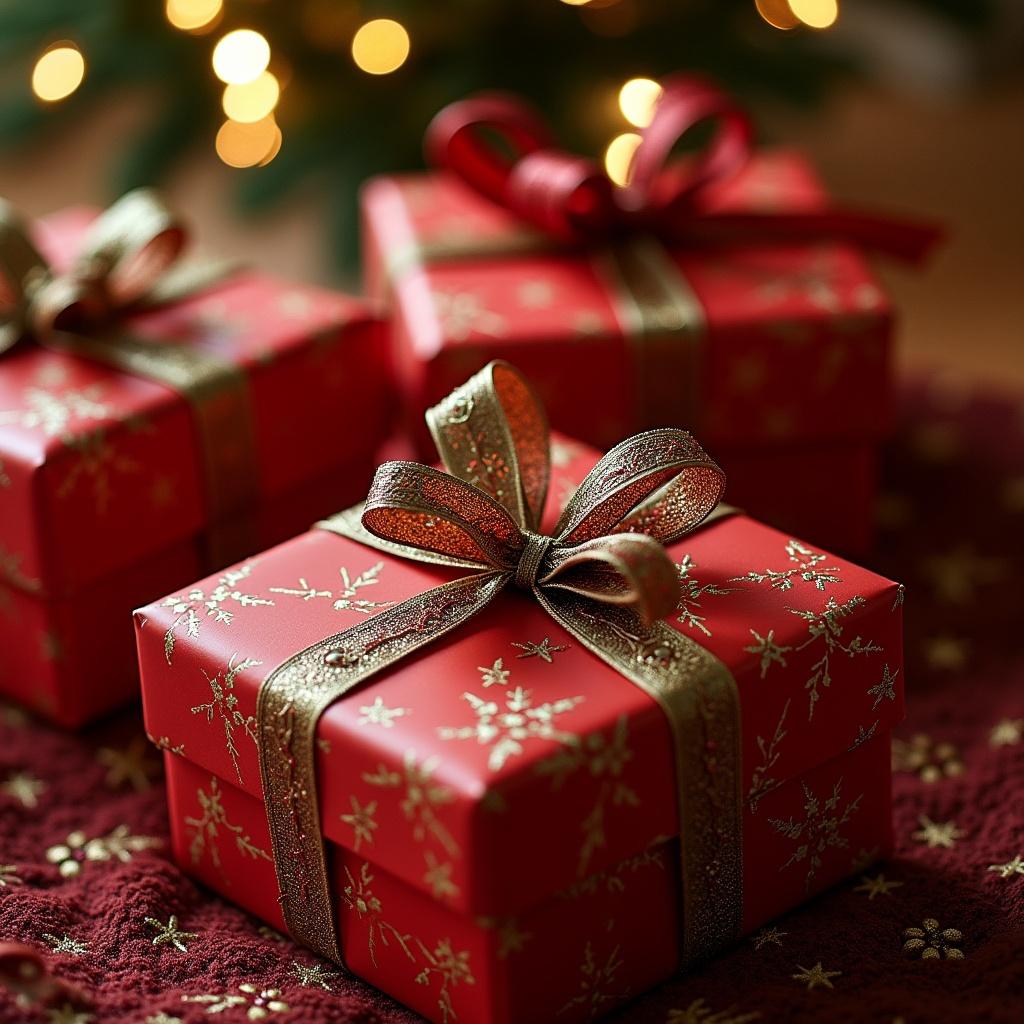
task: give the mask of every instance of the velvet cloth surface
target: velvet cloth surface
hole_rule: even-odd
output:
[[[739,944],[703,969],[635,998],[610,1019],[655,1024],[747,1024],[751,1022],[1018,1022],[1024,1019],[1024,647],[1021,590],[1024,560],[1024,398],[967,391],[920,378],[902,387],[899,431],[886,452],[877,549],[863,563],[905,584],[907,717],[893,749],[895,854]],[[144,739],[138,712],[130,712],[77,737],[42,726],[13,708],[0,707],[0,980],[0,1024],[162,1024],[257,1020],[411,1024],[418,1017],[194,884],[168,860],[166,815],[158,756]],[[782,482],[808,489],[843,486],[831,480]]]

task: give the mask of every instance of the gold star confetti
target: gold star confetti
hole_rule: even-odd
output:
[[[159,764],[152,754],[150,745],[145,736],[135,736],[124,750],[110,747],[102,747],[97,752],[95,761],[108,769],[103,782],[109,789],[117,789],[128,785],[137,792],[145,792],[152,787],[152,777],[159,773]]]
[[[961,670],[966,666],[970,650],[970,644],[968,640],[947,635],[927,638],[924,643],[924,655],[930,669],[938,671],[949,671],[953,672]]]
[[[989,744],[992,748],[1019,744],[1024,736],[1024,718],[1013,719],[1003,718],[991,730],[989,738]]]
[[[38,806],[38,797],[48,789],[47,785],[33,775],[23,772],[19,772],[10,776],[0,787],[0,791],[18,802],[25,808],[34,808]]]
[[[998,873],[1001,879],[1009,879],[1015,876],[1024,876],[1024,860],[1019,853],[1008,862],[1001,864],[993,864],[988,866],[988,871]]]
[[[90,1024],[95,1019],[92,1014],[76,1010],[69,1002],[60,1007],[48,1010],[48,1024]]]
[[[867,875],[862,876],[861,884],[854,888],[852,892],[863,892],[867,894],[869,901],[874,899],[876,895],[888,895],[894,889],[903,885],[901,881],[887,880],[882,872],[873,878]]]
[[[912,839],[925,844],[930,848],[943,848],[952,849],[960,838],[963,838],[966,833],[959,829],[953,821],[941,823],[935,822],[926,815],[921,815],[919,819],[920,829],[912,834]]]
[[[528,642],[523,643],[513,642],[511,644],[525,652],[516,657],[520,658],[527,658],[536,656],[548,663],[553,663],[553,654],[566,650],[568,646],[552,644],[549,637],[544,637],[540,643]]]
[[[505,685],[510,677],[510,670],[503,669],[503,658],[497,658],[490,667],[478,666],[478,670],[481,674],[483,686],[486,688],[495,685]]]
[[[809,969],[797,964],[798,973],[790,976],[795,980],[799,981],[807,986],[807,991],[811,991],[820,985],[830,989],[834,988],[831,979],[841,975],[842,971],[831,971],[824,969],[820,961],[813,967]]]
[[[364,725],[375,724],[388,729],[393,728],[395,719],[406,716],[411,713],[411,708],[399,707],[391,708],[386,705],[381,697],[376,697],[372,705],[361,706],[359,724]]]
[[[782,947],[782,937],[788,934],[775,927],[763,928],[750,940],[754,943],[755,950],[760,950],[767,945],[772,944]]]
[[[972,604],[976,600],[978,587],[997,583],[1007,576],[1006,562],[1000,558],[979,556],[972,545],[964,544],[947,553],[926,558],[922,566],[923,575],[929,579],[937,597],[944,603],[963,606]]]
[[[145,918],[145,924],[152,928],[156,929],[157,934],[152,938],[152,945],[156,946],[167,944],[172,945],[181,952],[187,952],[187,941],[197,937],[195,933],[188,932],[179,928],[177,915],[171,915],[165,924],[154,918],[149,917]]]
[[[666,1024],[748,1024],[761,1019],[761,1015],[758,1011],[750,1012],[736,1012],[736,1007],[732,1006],[720,1011],[714,1011],[703,998],[698,998],[684,1008],[671,1009],[666,1020]]]
[[[52,952],[59,954],[65,954],[73,956],[81,956],[88,952],[90,943],[78,940],[66,934],[59,937],[49,932],[42,933],[41,937],[51,946]]]
[[[362,841],[373,844],[373,832],[377,829],[378,825],[374,818],[377,807],[377,801],[373,801],[362,807],[355,796],[351,794],[350,801],[352,808],[351,813],[340,815],[341,820],[352,827],[354,832],[354,851],[358,852]]]
[[[909,927],[904,932],[903,951],[912,956],[919,956],[923,959],[964,959],[964,953],[953,943],[959,943],[964,937],[958,929],[952,928],[941,929],[937,920],[932,917],[922,920],[922,927]]]
[[[301,987],[319,987],[328,992],[333,991],[330,982],[339,976],[336,972],[329,970],[320,964],[308,965],[293,961],[293,971]]]
[[[926,734],[920,733],[915,735],[908,741],[894,739],[892,745],[892,766],[894,771],[910,772],[916,774],[926,783],[933,783],[945,777],[957,777],[963,773],[964,767],[956,747],[951,743],[943,741],[937,742]]]

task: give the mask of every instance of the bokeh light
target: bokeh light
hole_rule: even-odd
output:
[[[239,168],[250,167],[266,163],[275,156],[281,145],[281,132],[272,114],[258,121],[247,123],[230,120],[221,125],[216,137],[215,147],[218,156],[226,165]]]
[[[835,22],[838,16],[838,5],[837,0],[789,0],[789,5],[795,17],[807,26],[818,29],[828,28]]]
[[[227,33],[217,42],[212,55],[213,69],[218,78],[225,83],[240,85],[250,82],[259,77],[266,69],[270,60],[270,47],[264,36],[252,29],[239,29]]]
[[[662,93],[662,87],[654,80],[647,78],[634,78],[626,82],[620,89],[618,99],[620,110],[628,122],[637,127],[646,127],[652,120],[655,107]]]
[[[228,84],[224,90],[222,104],[225,115],[230,119],[238,122],[251,123],[263,119],[274,111],[280,96],[280,86],[275,74],[265,71],[252,81],[242,84]]]
[[[763,19],[769,24],[776,28],[783,30],[789,30],[799,25],[799,19],[795,16],[788,0],[755,0],[756,8]]]
[[[353,59],[358,67],[369,74],[382,75],[395,71],[405,63],[410,51],[410,39],[407,31],[399,22],[389,19],[374,19],[363,24],[357,31],[352,41],[352,53]]]
[[[47,102],[59,101],[73,94],[81,84],[85,76],[86,66],[82,53],[74,43],[62,42],[52,46],[39,57],[33,69],[31,79],[31,88],[36,97]]]
[[[166,0],[165,7],[165,14],[169,23],[176,28],[186,31],[196,31],[211,27],[221,14],[223,7],[223,0]]]
[[[629,132],[620,134],[611,140],[604,154],[604,165],[607,174],[613,183],[622,187],[628,183],[632,160],[635,152],[641,140],[641,136],[636,133]]]

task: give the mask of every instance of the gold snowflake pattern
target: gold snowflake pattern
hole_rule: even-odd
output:
[[[751,941],[754,943],[754,947],[756,951],[761,951],[766,945],[775,945],[781,948],[783,944],[781,940],[789,933],[781,931],[776,927],[765,927],[752,937]]]
[[[643,851],[614,865],[606,870],[589,874],[556,894],[560,898],[574,900],[593,895],[601,890],[611,894],[626,892],[625,878],[626,874],[632,874],[650,866],[657,866],[661,871],[665,871],[665,844],[671,841],[668,836],[657,836]]]
[[[96,761],[107,769],[104,782],[107,787],[114,790],[127,786],[140,793],[149,790],[152,786],[152,778],[159,773],[160,765],[152,758],[148,740],[143,736],[135,736],[125,748],[101,747],[96,754]]]
[[[925,844],[930,848],[938,848],[953,849],[957,841],[967,835],[952,821],[937,823],[927,816],[922,814],[919,818],[920,829],[912,834],[912,838],[916,841]]]
[[[476,983],[469,964],[470,951],[456,952],[453,948],[451,939],[445,938],[437,942],[433,950],[428,949],[418,938],[416,942],[426,963],[415,979],[418,984],[429,986],[439,982],[438,1001],[442,1024],[446,1024],[457,1017],[453,1007],[451,990],[461,984],[472,985]]]
[[[340,611],[352,611],[367,615],[379,609],[392,606],[394,602],[388,601],[372,601],[358,596],[360,590],[366,587],[377,585],[384,563],[380,561],[353,579],[345,567],[338,569],[342,580],[342,588],[337,592],[327,589],[320,589],[310,586],[306,578],[300,577],[297,588],[270,587],[269,592],[295,597],[306,602],[322,598],[334,599],[333,609]]]
[[[175,744],[166,736],[155,738],[147,733],[146,736],[147,740],[155,746],[158,751],[167,752],[183,757],[185,756],[185,743]]]
[[[848,848],[848,840],[842,833],[842,829],[859,808],[862,794],[840,807],[842,802],[841,789],[843,781],[841,777],[834,785],[831,794],[823,801],[813,793],[806,783],[802,783],[804,798],[804,815],[802,820],[798,821],[792,817],[786,820],[768,818],[769,824],[780,834],[798,844],[786,862],[780,868],[780,872],[793,864],[807,862],[805,889],[809,890],[817,871],[822,867],[824,853],[831,848]]]
[[[892,746],[892,766],[894,771],[913,773],[926,783],[934,783],[944,778],[957,777],[963,774],[964,768],[957,749],[952,743],[941,741],[937,742],[927,734],[915,734],[909,741],[894,739]]]
[[[505,332],[506,322],[503,316],[488,309],[480,295],[470,291],[436,290],[432,293],[435,310],[440,327],[445,336],[456,341],[466,341],[474,334],[481,334],[490,337],[499,337]]]
[[[790,539],[785,546],[785,552],[790,562],[794,563],[790,568],[779,570],[767,568],[760,572],[753,570],[744,575],[731,578],[730,582],[742,582],[767,585],[773,589],[787,591],[792,590],[796,582],[801,581],[810,584],[818,591],[825,591],[829,585],[841,582],[839,566],[821,566],[822,562],[827,561],[829,555],[813,550],[795,539]]]
[[[74,423],[99,422],[111,419],[114,414],[113,408],[101,401],[102,390],[98,385],[82,389],[69,389],[62,392],[40,387],[32,386],[23,391],[23,405],[21,409],[0,411],[0,425],[13,424],[27,430],[37,430],[47,437],[59,437],[66,440],[70,437],[70,427]]]
[[[360,920],[366,920],[368,928],[368,950],[372,963],[377,967],[376,948],[378,942],[385,947],[390,947],[390,942],[394,941],[410,961],[415,962],[415,956],[410,947],[411,936],[400,932],[383,918],[383,907],[381,901],[371,890],[374,877],[370,871],[368,863],[364,862],[361,867],[357,882],[346,864],[345,871],[348,881],[342,891],[342,899],[349,908],[355,911]]]
[[[936,598],[947,604],[965,606],[971,605],[977,600],[979,588],[1001,582],[1008,575],[1008,564],[1004,558],[980,556],[971,544],[962,544],[954,549],[926,558],[922,565],[922,574],[931,582]]]
[[[939,922],[934,918],[927,918],[922,921],[922,927],[910,927],[904,930],[903,951],[913,957],[924,959],[939,959],[962,960],[964,955],[958,944],[963,940],[963,933],[955,928],[940,928]]]
[[[532,937],[532,933],[525,931],[514,917],[497,918],[482,916],[476,919],[476,923],[483,928],[496,931],[498,942],[496,953],[499,959],[505,960],[511,955],[522,951]]]
[[[221,829],[233,837],[237,849],[241,855],[271,861],[270,856],[254,842],[241,826],[231,823],[223,806],[219,780],[211,775],[209,794],[201,787],[197,789],[197,798],[202,812],[200,818],[184,817],[184,823],[193,833],[190,849],[190,858],[193,865],[198,865],[208,849],[213,867],[227,880],[222,865],[219,844]]]
[[[61,936],[46,932],[41,934],[41,938],[49,944],[53,953],[74,956],[81,956],[89,952],[89,942],[73,938],[66,933]]]
[[[895,682],[900,672],[898,668],[894,674],[890,672],[889,666],[884,664],[882,679],[866,691],[868,695],[875,697],[872,710],[876,709],[883,700],[896,701]]]
[[[234,684],[239,674],[251,668],[261,665],[260,661],[247,658],[237,661],[238,655],[233,654],[226,668],[212,677],[202,670],[211,690],[212,699],[208,702],[190,708],[192,714],[206,715],[208,725],[212,724],[216,716],[221,721],[225,734],[225,743],[239,782],[243,782],[238,759],[239,752],[235,732],[240,729],[258,747],[255,716],[245,716],[238,709],[238,699],[234,691]]]
[[[24,808],[33,809],[38,806],[39,798],[48,788],[46,783],[29,773],[25,772],[16,772],[8,777],[0,786],[0,792],[18,802]]]
[[[373,704],[359,707],[360,714],[359,725],[378,725],[386,729],[393,728],[396,719],[412,714],[412,709],[403,707],[390,708],[384,702],[382,698],[376,697]]]
[[[218,1014],[233,1009],[245,1008],[245,1017],[250,1021],[262,1020],[272,1015],[288,1012],[290,1006],[280,998],[281,993],[277,988],[262,989],[248,983],[238,985],[238,994],[231,993],[182,996],[182,1002],[205,1005],[207,1014]]]
[[[833,971],[824,969],[820,960],[813,967],[809,969],[797,964],[798,973],[791,975],[792,978],[806,985],[807,991],[811,991],[820,986],[830,989],[834,988],[831,979],[841,975],[842,971]]]
[[[498,657],[490,667],[478,666],[478,670],[481,674],[481,679],[482,685],[486,688],[496,685],[502,686],[507,685],[511,672],[510,670],[504,668],[503,658]]]
[[[229,605],[245,608],[274,606],[273,600],[242,591],[239,586],[250,577],[256,563],[252,561],[226,571],[219,577],[214,588],[209,591],[199,588],[164,599],[161,606],[170,608],[176,617],[165,633],[164,642],[164,655],[169,666],[173,663],[173,656],[179,632],[183,632],[185,638],[195,640],[200,636],[202,617],[212,618],[215,622],[230,625],[234,622],[235,611]]]
[[[170,945],[182,953],[187,952],[187,942],[197,937],[197,934],[180,929],[177,915],[171,915],[165,924],[158,919],[150,917],[144,918],[144,923],[151,928],[155,929],[156,933],[151,940],[152,946]]]
[[[876,731],[880,720],[876,719],[870,726],[859,725],[857,735],[847,749],[849,751],[855,750],[872,738]]]
[[[46,860],[57,866],[62,877],[74,877],[80,874],[85,864],[115,860],[125,863],[131,862],[135,853],[161,846],[161,840],[153,837],[133,835],[127,825],[120,825],[106,836],[89,839],[84,831],[76,830],[69,834],[64,842],[50,847],[46,852]]]
[[[702,583],[691,574],[697,567],[688,552],[676,566],[680,587],[680,599],[677,606],[678,615],[676,621],[688,628],[696,630],[707,636],[713,635],[706,623],[707,617],[703,612],[702,599],[706,596],[723,596],[733,592],[737,588],[727,588],[714,583]]]
[[[753,768],[750,787],[747,794],[747,801],[752,813],[756,813],[760,801],[764,795],[777,786],[779,782],[772,773],[780,755],[779,747],[787,734],[784,725],[791,701],[788,698],[784,705],[774,732],[770,740],[758,735],[755,740],[761,755],[761,762]]]
[[[621,1000],[629,993],[625,990],[616,991],[616,976],[623,963],[618,944],[614,947],[602,962],[595,953],[593,944],[589,939],[585,945],[580,971],[579,992],[562,1007],[559,1013],[563,1013],[577,1007],[584,1007],[590,1020],[600,1016],[607,1004]]]
[[[491,771],[500,771],[509,760],[522,754],[526,743],[532,740],[551,741],[567,745],[576,744],[576,736],[557,728],[557,717],[570,711],[583,701],[583,696],[569,697],[533,705],[532,692],[517,686],[505,694],[504,706],[493,700],[487,700],[469,692],[463,693],[462,698],[469,704],[476,716],[475,724],[456,727],[441,726],[436,730],[442,740],[475,740],[478,744],[489,747],[488,766]]]
[[[787,664],[785,654],[792,650],[791,646],[781,645],[776,642],[774,629],[769,630],[767,634],[763,636],[753,629],[749,629],[755,643],[745,647],[743,651],[759,656],[760,679],[766,678],[767,673],[772,664],[778,664],[784,668]]]
[[[459,888],[452,879],[454,867],[451,863],[438,861],[434,854],[430,851],[424,851],[426,870],[423,876],[423,881],[429,888],[436,899],[456,898],[459,894]]]
[[[372,801],[363,806],[353,794],[350,798],[351,809],[350,813],[339,815],[342,821],[353,829],[354,839],[353,850],[358,852],[363,841],[373,844],[373,832],[379,827],[374,818],[377,808],[377,801]]]
[[[13,864],[0,864],[0,888],[20,886],[24,884],[23,879],[17,874],[18,866]]]
[[[435,754],[418,763],[414,750],[404,752],[402,772],[393,772],[382,763],[374,773],[363,773],[363,780],[371,785],[405,790],[400,806],[406,819],[412,823],[414,841],[423,843],[430,835],[452,856],[459,856],[458,844],[437,816],[437,808],[452,803],[454,796],[450,788],[433,780],[433,775],[442,760]]]
[[[989,736],[989,745],[994,748],[1004,746],[1016,745],[1024,739],[1024,718],[1011,719],[1003,717],[991,730]]]
[[[120,453],[103,430],[98,430],[65,439],[65,447],[76,454],[68,472],[56,489],[56,496],[64,501],[76,492],[80,483],[90,486],[94,509],[97,515],[104,516],[108,511],[116,491],[114,477],[137,473],[140,467],[135,461]]]
[[[713,1011],[702,997],[694,1000],[686,1008],[670,1010],[666,1019],[666,1024],[750,1024],[754,1021],[761,1019],[761,1015],[758,1011],[748,1012],[737,1012],[736,1006],[731,1006],[724,1010],[718,1011]]]
[[[333,991],[331,982],[339,977],[338,973],[330,970],[320,964],[306,965],[294,960],[292,966],[293,972],[300,986],[310,988],[319,988],[328,992]]]
[[[512,642],[512,646],[519,648],[525,653],[517,655],[518,659],[537,657],[549,664],[553,663],[553,655],[568,649],[567,645],[552,644],[549,637],[544,637],[540,643],[530,642]]]
[[[1010,861],[1000,864],[992,864],[988,866],[987,871],[997,873],[1001,879],[1012,879],[1018,876],[1024,876],[1024,861],[1020,854],[1016,854]]]
[[[878,895],[889,895],[893,889],[900,887],[904,884],[896,880],[887,880],[882,872],[873,877],[867,875],[861,876],[861,884],[855,887],[852,891],[865,893],[871,902]]]

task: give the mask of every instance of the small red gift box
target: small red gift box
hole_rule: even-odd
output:
[[[52,296],[83,271],[82,252],[96,216],[80,209],[60,213],[29,229],[52,271],[34,256],[19,265],[16,239],[26,238],[5,208],[3,255],[15,301],[0,347],[0,691],[66,726],[77,726],[128,699],[138,688],[129,616],[133,608],[216,567],[292,534],[317,517],[363,494],[387,425],[388,372],[377,325],[360,303],[335,293],[284,283],[252,271],[229,273],[156,308],[128,308],[104,325],[41,324]],[[196,618],[229,617],[248,602],[246,582],[235,577],[191,613]],[[126,196],[134,225],[158,208],[148,194]],[[37,322],[17,324],[32,295]],[[57,297],[61,317],[71,312],[72,301]],[[124,199],[99,219],[124,209]],[[93,352],[93,343],[117,347]]]
[[[744,162],[743,116],[726,98],[691,80],[674,81],[666,90],[634,161],[636,178],[652,163],[648,156],[702,115],[719,116],[726,126],[704,164],[715,169],[681,184],[655,178],[643,187],[633,184],[618,204],[592,164],[552,150],[543,128],[518,102],[488,98],[463,101],[440,112],[428,136],[428,150],[444,173],[376,178],[363,192],[365,290],[386,309],[400,379],[421,445],[420,413],[491,357],[511,360],[535,382],[556,428],[604,449],[637,429],[671,424],[690,428],[708,444],[730,476],[730,500],[780,528],[810,535],[842,551],[864,550],[870,541],[876,448],[889,426],[892,314],[888,300],[854,240],[878,249],[924,246],[928,233],[834,211],[814,171],[800,155],[783,151],[760,152]],[[503,136],[523,156],[506,167],[474,135],[485,128]],[[822,504],[815,481],[825,474],[845,481],[842,502]],[[671,204],[651,197],[665,184],[676,190]],[[587,204],[601,213],[575,216],[572,211]]]
[[[346,966],[436,1023],[588,1021],[671,974],[694,946],[711,952],[883,856],[890,844],[889,732],[902,715],[902,587],[738,513],[715,520],[669,546],[679,601],[663,629],[728,670],[738,692],[738,732],[715,730],[721,710],[701,684],[684,746],[697,758],[697,791],[713,791],[726,807],[696,800],[682,828],[677,793],[680,753],[662,705],[564,628],[531,595],[505,588],[486,608],[325,708],[309,740],[330,897],[320,933],[334,922]],[[175,857],[188,872],[278,928],[286,928],[277,886],[302,902],[290,883],[308,848],[273,839],[267,821],[311,796],[292,740],[306,721],[291,702],[275,710],[266,700],[272,681],[298,664],[303,687],[315,692],[333,672],[416,629],[443,630],[450,612],[425,611],[411,628],[399,628],[407,603],[466,572],[404,559],[343,536],[351,517],[345,514],[240,566],[255,602],[228,621],[204,619],[194,637],[182,628],[182,608],[221,585],[215,576],[136,613],[146,728],[165,752]],[[556,439],[553,478],[540,529],[549,533],[560,508],[598,459],[595,450]],[[641,646],[635,659],[656,674],[672,655]],[[277,776],[267,746],[281,742],[287,779]],[[415,530],[438,528],[434,514],[413,512]],[[612,612],[611,644],[629,634]],[[306,677],[295,652],[318,655]],[[472,426],[472,402],[451,418]],[[376,483],[363,518],[382,505]],[[611,475],[617,482],[630,472],[625,459]],[[704,858],[685,852],[703,839]]]

